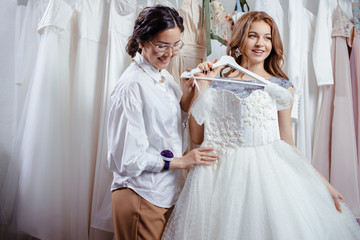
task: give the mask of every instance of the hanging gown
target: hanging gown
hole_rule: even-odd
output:
[[[15,128],[18,128],[20,119],[25,103],[26,94],[30,83],[30,80],[34,73],[36,59],[39,42],[39,35],[37,32],[38,25],[48,3],[46,0],[30,0],[26,6],[19,6],[19,10],[23,9],[23,12],[18,12],[16,24],[15,28],[17,29],[15,39],[16,40],[15,45],[15,67],[14,71],[15,87],[15,110],[14,112]]]
[[[71,205],[73,208],[71,212],[72,239],[89,239],[90,218],[95,170],[99,129],[101,99],[104,82],[104,67],[107,38],[107,31],[109,15],[109,7],[107,1],[99,0],[79,0],[77,6],[79,27],[78,28],[78,43],[76,51],[77,52],[75,68],[74,82],[71,99],[72,103],[71,126],[71,145],[70,156],[72,164],[71,170],[74,179],[72,185],[74,194]]]
[[[14,77],[15,88],[14,95],[13,127],[12,144],[11,154],[6,176],[2,185],[0,196],[0,208],[1,214],[0,219],[0,223],[10,223],[13,213],[18,186],[18,184],[20,173],[20,163],[18,147],[23,137],[24,123],[24,119],[27,114],[28,100],[27,102],[28,91],[31,87],[35,69],[36,58],[40,40],[37,31],[38,25],[48,4],[48,0],[29,0],[26,6],[23,5],[17,6],[15,26],[15,36]]]
[[[332,55],[334,79],[334,85],[324,87],[324,89],[322,105],[319,116],[318,128],[316,132],[314,143],[313,162],[313,166],[319,170],[339,192],[341,192],[351,210],[356,217],[360,217],[360,196],[358,182],[358,166],[353,109],[351,86],[350,67],[347,42],[346,38],[350,36],[352,25],[339,5],[334,12],[333,29],[332,34],[333,38],[331,55]]]
[[[316,17],[316,24],[314,36],[312,56],[313,56],[313,63],[315,71],[316,77],[317,82],[319,86],[324,85],[333,84],[333,76],[331,60],[331,30],[332,26],[331,22],[332,10],[332,0],[319,0]]]
[[[18,147],[20,162],[20,171],[19,185],[16,200],[15,219],[18,229],[40,239],[71,239],[71,221],[69,221],[71,213],[71,196],[76,193],[71,192],[72,177],[70,171],[72,163],[70,159],[70,92],[73,74],[69,66],[74,64],[75,57],[71,53],[71,49],[76,44],[71,37],[74,32],[73,28],[75,23],[73,8],[63,0],[51,0],[39,24],[40,41],[34,76],[28,91],[27,102],[27,114],[24,118],[23,138]]]
[[[204,124],[204,137],[203,146],[214,146],[219,158],[212,166],[200,166],[190,170],[186,182],[165,229],[163,239],[244,239],[248,240],[269,239],[284,240],[355,239],[360,239],[360,228],[346,205],[341,202],[342,213],[337,212],[332,198],[320,176],[299,151],[280,139],[278,123],[278,110],[290,107],[291,95],[287,89],[290,85],[288,81],[274,77],[268,80],[274,83],[267,85],[264,90],[257,86],[244,86],[234,83],[217,83],[203,93],[193,104],[191,112],[198,124]]]
[[[291,49],[286,57],[288,63],[287,68],[288,75],[294,85],[294,100],[291,115],[293,122],[293,130],[297,147],[311,162],[312,142],[312,134],[316,117],[315,108],[312,99],[316,98],[318,88],[315,79],[313,70],[310,66],[312,65],[311,54],[312,38],[311,34],[314,30],[314,15],[307,9],[303,5],[302,1],[294,0],[290,0],[288,4],[288,17],[289,33],[288,31],[289,39],[287,49]]]
[[[180,77],[181,73],[187,69],[191,69],[196,68],[199,63],[203,62],[205,55],[206,46],[205,33],[205,24],[201,28],[201,7],[197,0],[184,0],[179,10],[179,15],[183,17],[184,23],[184,31],[181,38],[184,43],[184,46],[178,54],[172,58],[168,68],[169,72],[173,75],[174,79],[180,84]]]
[[[358,165],[360,165],[360,109],[359,111],[360,103],[360,68],[359,70],[360,62],[360,3],[353,3],[353,7],[354,31],[354,36],[351,54],[350,57],[350,66],[351,74],[352,88],[353,106],[354,114],[355,132],[357,144],[358,161]],[[359,176],[359,188],[360,186],[360,175]],[[360,174],[360,168],[358,173]]]
[[[93,193],[92,201],[91,232],[95,229],[99,229],[113,233],[112,209],[111,204],[111,193],[110,188],[112,183],[113,175],[107,166],[107,139],[106,130],[110,105],[110,95],[122,73],[128,67],[131,62],[131,57],[126,53],[125,48],[129,37],[131,36],[136,16],[136,1],[129,2],[125,0],[111,0],[110,5],[108,37],[105,68],[105,77],[102,97],[101,102],[101,107],[99,136],[97,150],[96,168]],[[91,233],[90,237],[93,238],[95,234]],[[106,239],[104,237],[100,239]]]

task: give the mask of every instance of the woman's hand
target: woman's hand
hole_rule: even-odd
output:
[[[341,212],[342,212],[340,205],[340,200],[345,201],[342,195],[334,188],[320,172],[315,168],[314,169],[317,173],[318,171],[318,173],[324,182],[326,186],[334,201],[335,206],[338,211]]]
[[[326,184],[328,190],[330,193],[334,201],[336,209],[340,212],[342,212],[340,205],[340,200],[345,201],[342,195],[329,183]]]
[[[214,161],[218,159],[218,156],[214,153],[213,152],[214,148],[210,147],[201,147],[192,150],[188,153],[182,157],[176,158],[174,158],[171,162],[169,170],[170,169],[188,169],[201,165],[211,166],[211,165]]]
[[[195,80],[194,78],[191,78],[187,79],[180,79],[182,87],[183,95],[180,101],[180,105],[182,110],[185,112],[189,112],[191,106],[193,102],[200,94],[198,90],[195,85]],[[213,62],[209,61],[205,62],[199,64],[198,67],[201,71],[201,72],[195,75],[198,77],[214,78],[223,67],[219,67],[215,69],[213,69],[213,64],[217,62],[217,59]],[[209,86],[209,81],[198,79],[197,82],[201,92],[208,88]],[[191,69],[187,69],[187,71],[191,71]]]
[[[213,64],[217,62],[217,60],[216,58],[213,62],[209,61],[204,62],[199,64],[198,67],[198,68],[202,71],[194,76],[200,77],[213,78],[215,78],[218,73],[223,67],[219,67],[215,69],[213,68]]]

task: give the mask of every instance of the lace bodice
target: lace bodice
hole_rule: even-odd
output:
[[[228,150],[240,147],[247,147],[267,144],[280,139],[277,113],[278,109],[282,109],[289,107],[292,98],[290,93],[285,87],[281,87],[277,84],[267,85],[265,88],[251,85],[222,83],[217,83],[205,91],[194,103],[191,112],[198,124],[205,126],[203,146],[213,146],[219,155],[226,153]]]
[[[333,18],[333,24],[332,37],[337,37],[335,36],[344,37],[350,37],[352,29],[354,25],[346,16],[345,12],[341,9],[340,5],[338,5],[334,13]]]

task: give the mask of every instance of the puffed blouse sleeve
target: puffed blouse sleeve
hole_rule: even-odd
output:
[[[108,165],[111,170],[122,176],[128,176],[135,177],[139,175],[144,171],[155,172],[160,172],[163,167],[163,160],[159,154],[148,153],[149,146],[148,137],[146,133],[142,108],[143,104],[140,93],[140,86],[136,84],[132,84],[132,86],[125,90],[121,91],[115,91],[111,98],[111,105],[109,113],[109,118],[107,131],[108,137]]]
[[[194,102],[191,108],[190,112],[196,121],[198,125],[202,125],[205,121],[211,117],[209,115],[212,108],[212,97],[215,92],[215,90],[211,88],[209,88],[198,97]]]

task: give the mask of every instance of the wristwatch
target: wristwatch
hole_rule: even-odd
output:
[[[174,153],[173,155],[172,151],[168,150],[163,150],[161,153],[161,155],[163,159],[165,162],[163,170],[168,170],[170,166],[170,161],[172,161],[174,157]]]

